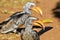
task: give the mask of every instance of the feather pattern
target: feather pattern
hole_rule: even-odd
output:
[[[0,31],[1,33],[7,33],[11,31],[14,31],[16,28],[18,28],[19,25],[24,24],[24,22],[27,19],[27,17],[30,16],[28,14],[25,14],[21,16],[19,15],[19,18],[17,17],[17,15],[13,16],[13,18],[11,18],[11,20],[8,23],[2,26],[2,28],[1,31]],[[16,17],[15,16],[16,16]],[[15,17],[15,18],[14,17]]]
[[[32,31],[32,25],[33,27],[32,22],[34,20],[32,16],[32,19],[31,17],[27,17],[29,18],[25,21],[25,30],[22,30],[21,32],[21,36],[22,40],[39,40],[37,32],[36,33],[33,29]],[[31,18],[31,19],[30,20],[30,18]],[[35,18],[35,20],[36,20],[36,19]]]

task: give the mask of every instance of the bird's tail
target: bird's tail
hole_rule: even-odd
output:
[[[8,18],[6,19],[2,22],[0,22],[0,28],[8,23],[11,19],[12,18]]]

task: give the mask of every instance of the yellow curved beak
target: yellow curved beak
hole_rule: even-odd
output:
[[[36,7],[31,7],[30,9],[38,13],[42,16],[42,10],[38,7],[34,6]]]
[[[43,22],[39,20],[36,20],[32,22],[32,25],[37,26],[39,26],[44,29],[45,27],[44,23]]]

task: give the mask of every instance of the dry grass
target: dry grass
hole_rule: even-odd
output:
[[[12,33],[8,33],[10,34],[0,34],[0,40],[21,40],[20,37],[20,35]]]

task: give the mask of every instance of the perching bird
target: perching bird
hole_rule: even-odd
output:
[[[34,4],[36,3],[31,2],[27,2],[23,7],[23,11],[19,12],[17,12],[12,15],[4,21],[1,23],[0,22],[0,27],[2,27],[2,29],[0,31],[2,33],[7,33],[11,31],[17,32],[14,30],[17,30],[15,29],[19,27],[17,26],[24,24],[25,20],[29,17],[27,16],[30,16],[32,10],[33,10],[41,14],[42,16],[42,11]]]
[[[25,30],[22,30],[21,33],[21,39],[24,40],[39,40],[39,36],[38,36],[37,32],[32,29],[33,25],[35,25],[35,22],[32,22],[38,20],[37,18],[33,17],[29,17],[25,22],[24,26],[25,24]],[[38,22],[36,22],[37,26],[38,26],[42,25]]]

